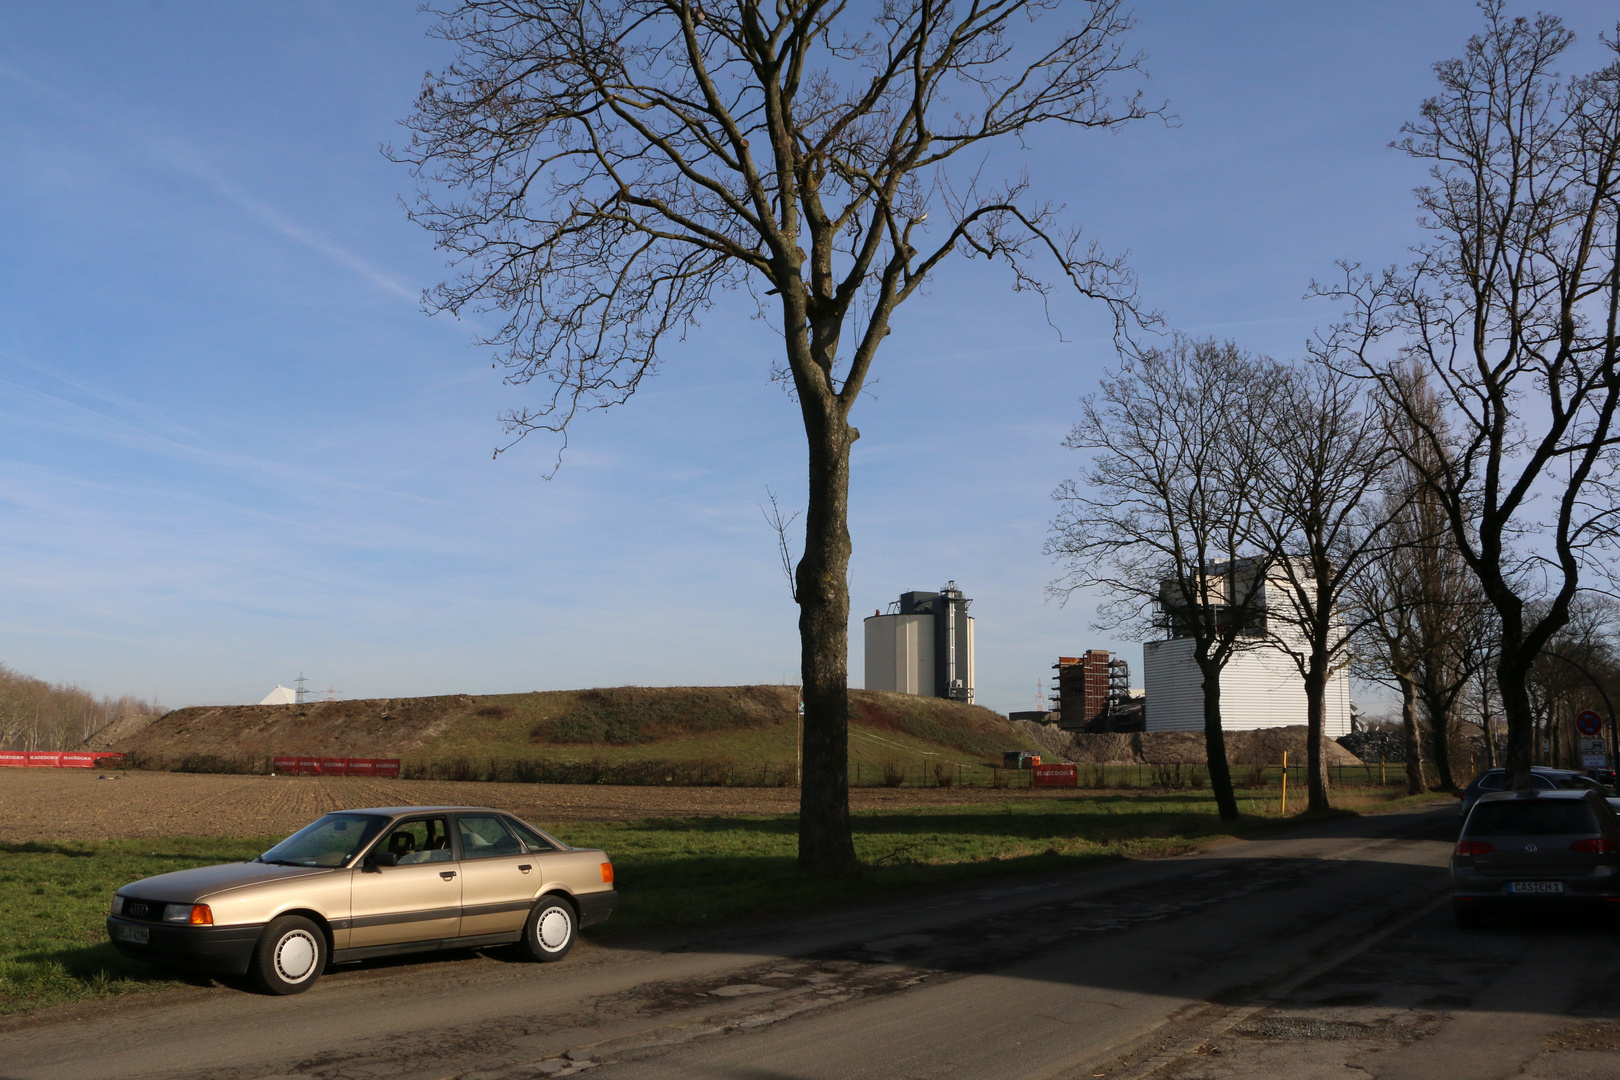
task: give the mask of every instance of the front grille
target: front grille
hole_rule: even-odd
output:
[[[122,913],[124,917],[141,921],[161,922],[166,906],[165,902],[147,900],[137,900],[126,898]]]

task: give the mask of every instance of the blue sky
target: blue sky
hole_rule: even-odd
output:
[[[580,421],[560,473],[546,482],[553,449],[537,440],[492,461],[500,413],[525,393],[502,385],[469,325],[421,313],[418,293],[444,276],[441,258],[399,205],[413,185],[377,148],[398,136],[423,73],[449,58],[414,3],[127,3],[7,4],[0,42],[0,663],[41,678],[180,704],[250,702],[302,672],[345,698],[624,685],[796,682],[796,615],[759,507],[772,487],[790,508],[803,502],[803,440],[793,403],[768,380],[773,344],[744,299],[721,303],[627,406]],[[1109,248],[1129,250],[1146,298],[1179,329],[1287,357],[1333,312],[1302,294],[1341,257],[1385,265],[1417,239],[1410,193],[1421,172],[1386,146],[1432,87],[1431,63],[1458,53],[1479,19],[1469,3],[1336,2],[1141,3],[1136,41],[1149,55],[1149,95],[1166,98],[1178,123],[1036,142],[1019,165]],[[1094,603],[1043,599],[1055,569],[1042,554],[1054,487],[1080,465],[1059,443],[1112,353],[1101,313],[1066,298],[1053,305],[1061,339],[998,270],[958,261],[904,311],[858,412],[852,500],[852,685],[861,685],[860,618],[904,591],[955,581],[976,601],[979,701],[1001,710],[1031,707],[1056,655],[1108,646],[1139,666],[1140,645],[1093,630]],[[1553,6],[1582,37],[1565,70],[1587,71],[1616,12],[1610,0]]]

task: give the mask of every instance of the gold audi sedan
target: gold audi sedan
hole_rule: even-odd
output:
[[[611,861],[602,850],[573,848],[503,811],[470,807],[392,807],[328,813],[249,862],[192,869],[142,879],[117,890],[107,922],[110,939],[123,954],[153,962],[220,974],[248,974],[267,992],[286,995],[307,990],[329,965],[401,953],[519,943],[535,961],[559,961],[571,950],[578,928],[606,921],[617,901]]]

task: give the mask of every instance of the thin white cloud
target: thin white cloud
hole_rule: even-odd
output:
[[[0,402],[8,401],[22,407],[30,421],[43,428],[69,434],[81,440],[89,437],[118,446],[242,474],[250,474],[297,486],[381,495],[425,506],[441,506],[443,501],[416,493],[352,481],[324,472],[313,472],[211,445],[150,408],[140,407],[146,418],[162,417],[151,425],[163,429],[162,434],[74,400],[0,377]],[[27,365],[107,403],[118,399],[85,383],[33,365]],[[11,359],[10,354],[0,353],[0,359]]]
[[[338,244],[320,232],[296,222],[211,168],[193,146],[175,137],[157,134],[125,117],[114,118],[0,60],[0,75],[72,110],[124,138],[133,140],[149,157],[167,166],[171,171],[188,176],[274,232],[354,272],[385,291],[414,303],[421,299],[420,293],[411,289],[362,256]]]

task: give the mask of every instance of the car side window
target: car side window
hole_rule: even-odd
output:
[[[1551,790],[1555,788],[1555,784],[1548,778],[1539,774],[1532,774],[1531,779],[1533,788],[1541,790]]]
[[[516,819],[508,819],[507,823],[522,841],[527,851],[532,852],[545,852],[557,850],[556,846],[535,831]]]
[[[517,837],[506,823],[499,817],[491,815],[459,815],[457,819],[463,859],[487,858],[523,854],[523,849]]]
[[[377,850],[396,855],[400,866],[422,863],[453,861],[453,854],[450,846],[447,818],[435,817],[402,822],[389,832]]]
[[[1487,791],[1499,791],[1504,789],[1505,779],[1505,775],[1501,773],[1483,775],[1479,781],[1479,789]]]

